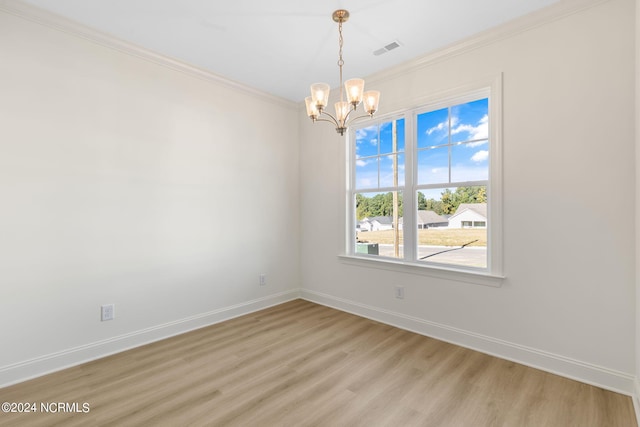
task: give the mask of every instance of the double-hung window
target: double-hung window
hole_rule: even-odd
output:
[[[409,110],[352,128],[350,133],[347,253],[349,257],[388,262],[396,266],[405,264],[430,270],[462,272],[488,276],[501,276],[501,188],[499,116],[500,108],[495,86],[447,96]]]

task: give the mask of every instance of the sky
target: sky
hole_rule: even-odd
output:
[[[443,187],[455,187],[449,183],[486,180],[488,176],[489,145],[488,140],[488,100],[487,98],[442,109],[418,114],[416,119],[417,135],[417,185],[442,184]],[[356,190],[374,190],[393,186],[393,163],[396,156],[398,160],[398,185],[404,186],[405,154],[405,137],[406,131],[404,118],[396,121],[397,130],[397,149],[395,154],[392,149],[392,121],[356,130]]]

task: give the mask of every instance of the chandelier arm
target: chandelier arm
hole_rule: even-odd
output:
[[[352,108],[350,108],[344,119],[344,121],[345,127],[347,123],[352,112],[356,111],[356,107],[352,106]]]
[[[358,120],[365,118],[371,118],[374,116],[371,114],[364,114],[366,115],[362,115],[354,118],[348,123],[350,124]],[[345,124],[346,126],[346,122],[345,120]]]
[[[333,120],[332,120],[325,118],[320,118],[318,117],[314,120],[312,121],[317,122],[327,122],[332,123],[332,124],[337,126],[337,123]]]
[[[334,116],[329,113],[328,113],[323,110],[321,113],[320,111],[320,115],[325,115],[330,117],[331,119],[332,120],[324,119],[316,119],[319,121],[324,121],[331,122],[337,126],[338,127],[340,127],[340,123],[339,122]]]

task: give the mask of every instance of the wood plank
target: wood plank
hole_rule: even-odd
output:
[[[162,425],[255,426],[531,426],[627,427],[637,426],[631,398],[585,384],[302,300],[287,303],[12,386],[0,390],[0,402],[74,402],[91,404],[89,413],[46,413],[0,414],[0,426],[72,426],[79,425],[117,426]]]

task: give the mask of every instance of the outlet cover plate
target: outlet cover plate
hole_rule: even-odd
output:
[[[114,304],[106,304],[101,306],[101,321],[106,321],[115,319],[114,318]]]

